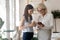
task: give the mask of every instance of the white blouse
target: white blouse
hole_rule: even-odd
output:
[[[39,16],[39,20],[37,21],[42,22],[43,25],[44,23],[44,27],[41,29],[52,29],[53,27],[53,16],[50,12],[50,14],[47,13],[44,17],[41,15]]]
[[[47,13],[44,17],[41,15],[39,16],[38,20],[40,23],[41,21],[43,25],[44,23],[44,27],[37,31],[39,32],[37,34],[38,40],[51,40],[51,30],[53,27],[53,16],[50,12],[50,14]]]

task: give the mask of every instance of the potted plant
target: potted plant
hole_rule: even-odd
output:
[[[3,18],[0,18],[0,40],[2,40],[2,34],[1,29],[4,23],[5,22],[1,19]]]
[[[53,10],[52,13],[54,17],[55,25],[55,32],[52,33],[60,33],[58,32],[57,31],[56,22],[56,18],[60,18],[60,10]]]

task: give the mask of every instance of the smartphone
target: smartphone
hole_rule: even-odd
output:
[[[43,24],[40,22],[38,22],[38,24]]]

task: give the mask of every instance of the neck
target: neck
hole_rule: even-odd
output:
[[[27,15],[30,16],[30,14]]]
[[[43,16],[43,17],[47,14],[45,13],[41,15]]]

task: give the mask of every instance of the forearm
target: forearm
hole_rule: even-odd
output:
[[[19,26],[18,29],[20,30],[22,30],[26,27],[22,26]]]
[[[33,24],[30,24],[26,26],[30,27],[33,27],[35,25]]]
[[[28,26],[32,27],[36,26],[36,22],[33,22]]]
[[[33,22],[32,23],[27,25],[27,27],[33,27],[37,25],[35,24],[37,23]]]

